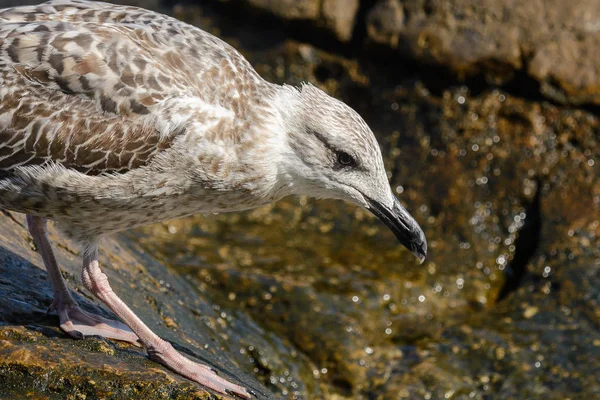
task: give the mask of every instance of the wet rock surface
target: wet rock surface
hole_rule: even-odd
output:
[[[322,39],[321,30],[343,43],[350,42],[353,48],[361,46],[374,53],[381,51],[385,55],[397,54],[407,62],[440,67],[462,81],[472,76],[482,77],[488,82],[495,85],[517,83],[525,77],[547,98],[565,104],[600,104],[600,57],[596,50],[600,45],[600,3],[595,0],[570,1],[558,0],[537,0],[525,2],[514,0],[367,0],[357,1],[325,0],[321,2],[312,0],[292,1],[240,0],[234,2],[285,21],[305,23],[301,26],[318,44]]]
[[[264,12],[287,21],[294,21],[306,23],[313,26],[318,30],[324,30],[340,41],[347,42],[351,40],[355,22],[355,18],[359,8],[359,0],[286,0],[282,1],[272,0],[237,0],[236,2],[251,9],[255,9],[261,12]]]
[[[600,42],[600,3],[594,0],[575,2],[556,0],[538,0],[525,3],[512,0],[460,0],[456,1],[438,0],[403,1],[399,0],[379,0],[368,13],[367,22],[369,38],[417,61],[442,66],[451,70],[458,76],[484,75],[489,82],[499,84],[511,81],[519,71],[523,71],[540,85],[541,92],[549,98],[564,103],[583,104],[587,103],[600,104],[600,59],[594,51]]]
[[[417,66],[360,52],[346,58],[311,44],[290,39],[286,30],[261,28],[252,20],[232,19],[221,5],[180,5],[167,9],[174,15],[217,34],[242,51],[265,79],[296,84],[309,80],[350,104],[364,116],[380,141],[395,193],[424,228],[431,252],[425,264],[419,266],[384,227],[363,211],[339,202],[291,199],[248,213],[196,217],[152,226],[105,241],[103,258],[116,291],[159,333],[195,356],[213,363],[273,397],[310,399],[487,398],[593,398],[600,393],[600,187],[600,121],[593,107],[578,107],[575,96],[584,93],[583,104],[596,102],[579,86],[567,94],[561,84],[572,79],[561,63],[535,60],[542,42],[559,52],[577,46],[558,47],[558,41],[542,41],[582,28],[573,20],[590,21],[594,6],[583,1],[578,9],[549,1],[533,15],[534,3],[505,8],[509,2],[380,1],[358,13],[366,17],[369,39],[396,52],[405,52],[423,31],[433,36],[428,48],[410,53]],[[12,382],[1,397],[57,386],[57,398],[82,394],[99,397],[112,390],[125,399],[137,390],[148,398],[205,396],[198,388],[144,358],[142,350],[96,339],[74,341],[59,333],[54,317],[44,314],[52,296],[38,257],[29,248],[24,229],[4,218],[1,241],[5,254],[0,269],[0,381]],[[488,75],[487,83],[461,84],[459,80],[432,76],[432,70],[418,66],[439,63],[458,74]],[[58,253],[71,287],[79,288],[79,259],[65,242]],[[546,88],[535,71],[525,77],[513,71],[533,71],[535,61],[552,83]],[[542,83],[532,97],[517,88],[530,83],[529,75]],[[83,290],[78,299],[93,310],[102,310]],[[79,379],[80,371],[89,371],[91,379]],[[447,31],[436,28],[439,20],[447,23]],[[567,107],[543,98],[570,102]],[[499,11],[506,21],[496,24]],[[593,69],[593,59],[583,67]]]
[[[46,312],[52,300],[52,290],[40,258],[33,250],[21,214],[2,214],[0,218],[0,342],[0,398],[21,398],[25,395],[60,399],[103,398],[121,399],[140,398],[210,399],[223,397],[214,395],[148,359],[145,351],[134,346],[97,338],[74,340],[59,331],[57,315]],[[115,290],[157,334],[168,340],[183,353],[201,362],[209,364],[226,376],[235,376],[241,383],[259,392],[259,398],[274,398],[265,387],[242,370],[245,364],[248,371],[252,371],[252,363],[240,353],[246,339],[253,336],[254,323],[244,317],[236,319],[232,324],[238,327],[247,323],[251,325],[234,334],[222,313],[211,301],[198,296],[183,278],[169,273],[166,268],[149,257],[135,244],[122,240],[108,239],[101,243],[101,266]],[[80,280],[81,258],[76,247],[62,239],[52,228],[50,238],[54,246],[57,259],[70,288],[74,290],[75,298],[83,309],[114,318],[111,314],[84,290]]]

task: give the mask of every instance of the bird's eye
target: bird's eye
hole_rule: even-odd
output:
[[[350,166],[355,165],[355,161],[352,156],[345,152],[337,152],[337,159],[338,163],[344,166]]]

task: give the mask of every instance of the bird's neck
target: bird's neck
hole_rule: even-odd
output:
[[[312,190],[308,190],[314,173],[309,164],[299,157],[298,148],[305,144],[307,139],[303,115],[303,108],[301,95],[298,89],[291,86],[279,86],[271,104],[277,117],[275,127],[278,144],[275,148],[277,153],[278,185],[279,194],[285,195],[299,195],[315,192]]]
[[[221,128],[222,134],[218,132],[200,133],[206,123],[200,125],[198,129],[190,125],[189,134],[168,153],[174,159],[162,162],[158,172],[168,177],[172,175],[170,169],[176,166],[178,171],[187,170],[189,192],[198,191],[198,198],[206,196],[207,191],[216,192],[221,199],[230,196],[244,198],[243,204],[251,204],[250,208],[275,201],[291,193],[293,178],[288,172],[286,159],[290,156],[288,138],[289,109],[294,101],[292,89],[263,81],[261,85],[257,85],[252,98],[248,98],[243,109],[233,107],[234,118],[230,119],[224,118]],[[192,155],[184,159],[193,161],[190,165],[181,166],[181,153]],[[238,209],[238,205],[231,203],[232,210]],[[184,183],[177,187],[187,187]]]
[[[236,150],[236,165],[243,166],[240,177],[235,179],[236,182],[249,176],[248,180],[243,185],[243,189],[251,193],[253,197],[259,198],[265,204],[275,201],[294,193],[290,190],[293,185],[293,178],[288,172],[286,159],[290,156],[289,152],[288,133],[289,128],[286,123],[289,119],[288,113],[294,102],[292,88],[264,82],[265,86],[260,95],[256,97],[247,111],[246,119],[253,123],[246,123],[246,129],[235,144]]]
[[[192,202],[198,199],[198,212],[204,212],[203,200],[211,198],[223,206],[214,211],[231,211],[263,205],[294,193],[296,179],[290,174],[289,161],[291,157],[288,134],[289,108],[294,100],[289,88],[269,84],[262,97],[257,97],[246,107],[245,114],[237,113],[234,119],[224,118],[225,123],[220,127],[221,131],[205,132],[201,123],[197,128],[192,122],[188,127],[187,134],[182,137],[151,166],[153,173],[128,174],[129,184],[119,184],[132,190],[142,187],[146,197],[154,197],[156,202],[165,197],[177,197]],[[207,205],[208,212],[213,210],[213,205]]]

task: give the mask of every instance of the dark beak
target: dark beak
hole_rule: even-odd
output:
[[[427,254],[427,244],[425,236],[419,225],[394,196],[394,203],[392,209],[376,201],[366,198],[370,206],[370,211],[379,219],[393,232],[401,244],[411,251],[417,257],[422,264]]]

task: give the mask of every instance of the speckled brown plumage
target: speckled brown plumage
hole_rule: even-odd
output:
[[[141,224],[201,211],[222,211],[226,203],[242,197],[239,192],[220,197],[213,207],[190,206],[193,199],[203,195],[207,201],[212,196],[202,191],[216,185],[222,190],[239,167],[230,166],[229,160],[238,161],[239,157],[219,151],[214,147],[229,143],[236,145],[231,149],[245,154],[251,149],[259,151],[254,136],[271,115],[264,101],[274,90],[272,85],[262,80],[239,53],[215,37],[172,18],[139,8],[81,1],[55,2],[0,11],[0,176],[14,176],[0,184],[1,204],[8,208],[52,218],[60,222],[66,232],[79,240]],[[176,185],[167,175],[174,174],[175,164],[198,181],[196,191],[171,190],[169,200],[155,198],[155,205],[147,206],[151,192],[165,193]],[[142,193],[134,188],[139,185],[141,172],[109,180],[105,174],[134,172],[143,167],[160,171],[144,195],[146,201],[134,201]],[[110,199],[93,196],[85,188],[74,195],[70,182],[83,181],[114,193]],[[104,217],[98,222],[92,217],[79,227],[72,215],[94,215],[93,208]],[[197,160],[172,160],[189,146],[199,146],[189,154]],[[248,187],[259,178],[247,170]],[[267,200],[254,198],[249,206],[259,205]],[[74,172],[98,177],[88,181]],[[48,199],[62,197],[61,204],[51,204]],[[27,180],[27,191],[16,187]],[[171,149],[158,162],[154,157]],[[34,166],[39,166],[32,175],[26,171]],[[232,89],[227,91],[219,90],[227,85]]]
[[[248,104],[260,89],[260,78],[233,49],[204,32],[162,15],[132,7],[75,1],[3,10],[0,14],[0,139],[0,169],[9,170],[22,165],[41,164],[52,161],[88,174],[107,172],[123,172],[147,164],[161,150],[169,147],[182,131],[177,125],[195,120],[220,119],[216,123],[227,125],[222,117],[194,111],[185,99],[196,99],[234,111],[237,119],[245,119]],[[215,88],[235,81],[238,96],[225,96]],[[229,125],[212,133],[231,132]]]

